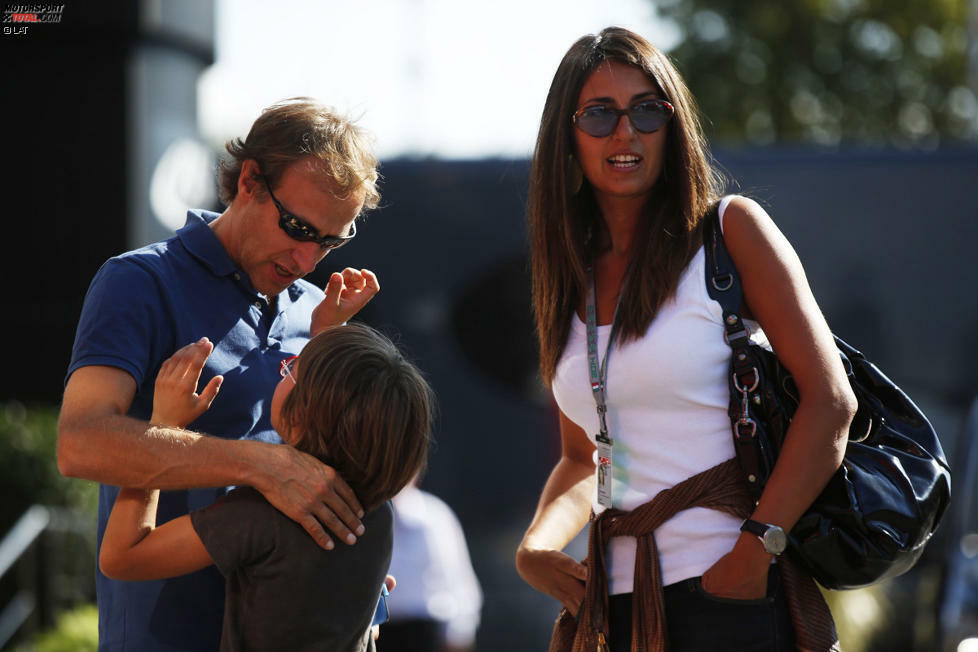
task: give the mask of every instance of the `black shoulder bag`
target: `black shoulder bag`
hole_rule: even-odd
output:
[[[818,498],[788,534],[788,554],[808,570],[819,583],[828,589],[848,589],[867,585],[903,573],[913,566],[941,519],[950,499],[950,471],[938,438],[928,420],[907,395],[857,350],[836,336],[836,343],[858,403],[843,463]],[[777,458],[783,440],[800,398],[790,372],[780,364],[776,354],[751,342],[741,316],[743,296],[739,275],[726,249],[715,208],[704,224],[707,291],[723,307],[725,338],[732,350],[729,373],[730,401],[728,412],[732,423],[735,450],[754,500],[758,500]]]

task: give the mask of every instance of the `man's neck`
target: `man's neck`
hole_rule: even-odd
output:
[[[208,224],[209,227],[213,232],[225,250],[233,259],[232,250],[232,245],[234,238],[233,204],[226,208],[226,210]]]

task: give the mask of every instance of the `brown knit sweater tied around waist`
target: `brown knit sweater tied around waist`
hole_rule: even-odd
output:
[[[633,594],[633,623],[631,648],[633,652],[665,652],[667,645],[661,571],[654,533],[657,528],[679,512],[695,507],[712,508],[746,520],[753,508],[737,460],[731,459],[660,492],[650,501],[629,512],[615,509],[607,509],[592,522],[589,536],[587,564],[588,572],[584,599],[577,621],[564,608],[556,622],[550,652],[577,652],[601,650],[608,637],[608,592],[605,559],[605,551],[611,537],[629,536],[637,539]],[[799,649],[817,651],[839,651],[839,644],[831,614],[814,581],[785,555],[777,561],[781,566],[785,593],[795,630]]]

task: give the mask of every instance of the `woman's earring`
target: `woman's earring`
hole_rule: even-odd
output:
[[[571,195],[576,195],[581,189],[583,182],[583,173],[581,168],[575,157],[572,155],[568,155],[568,179]]]

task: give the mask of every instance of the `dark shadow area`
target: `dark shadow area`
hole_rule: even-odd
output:
[[[462,290],[453,308],[451,323],[453,336],[457,339],[463,352],[477,369],[507,389],[517,391],[521,398],[531,400],[540,396],[541,379],[538,372],[538,355],[532,313],[530,282],[527,259],[520,255],[501,262]]]

